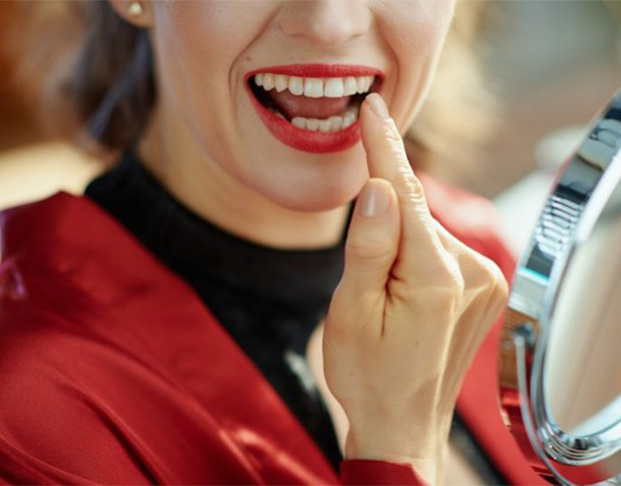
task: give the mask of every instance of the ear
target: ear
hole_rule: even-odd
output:
[[[139,28],[151,28],[153,18],[151,0],[107,0],[116,13],[129,23]]]

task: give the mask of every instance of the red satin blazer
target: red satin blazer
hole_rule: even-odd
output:
[[[57,484],[154,484],[421,484],[420,479],[410,465],[381,461],[343,460],[338,478],[324,456],[262,374],[225,331],[188,284],[162,265],[124,227],[87,198],[60,192],[48,198],[1,212],[2,234],[2,258],[0,266],[0,483]],[[496,392],[497,340],[501,324],[499,320],[479,351],[463,385],[457,408],[492,460],[513,484],[546,484],[531,469],[499,417]],[[515,264],[496,233],[496,218],[488,202],[421,176],[433,215],[452,233],[473,248],[495,260],[509,278]]]

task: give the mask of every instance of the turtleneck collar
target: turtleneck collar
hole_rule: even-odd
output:
[[[196,287],[201,287],[204,281],[215,282],[258,298],[272,300],[292,309],[308,309],[326,304],[337,284],[343,269],[345,240],[353,209],[351,204],[346,225],[339,242],[335,246],[319,249],[279,249],[262,245],[231,233],[196,214],[171,195],[147,169],[133,150],[126,150],[118,164],[89,183],[84,193],[110,212],[174,271],[180,274]]]

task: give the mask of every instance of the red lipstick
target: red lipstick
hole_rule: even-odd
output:
[[[244,78],[244,85],[253,106],[266,127],[275,138],[286,145],[298,150],[314,153],[326,153],[344,150],[356,144],[360,139],[360,128],[357,120],[346,129],[332,132],[324,132],[307,130],[296,127],[287,120],[277,116],[260,102],[252,91],[249,81],[255,74],[264,72],[294,76],[319,78],[376,75],[376,81],[373,89],[368,92],[377,91],[383,79],[383,73],[379,69],[358,65],[332,64],[289,64],[291,65],[270,66],[248,72]]]

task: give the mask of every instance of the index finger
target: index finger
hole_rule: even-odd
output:
[[[393,186],[398,197],[401,213],[402,243],[397,262],[404,265],[408,275],[421,270],[421,263],[425,269],[434,264],[443,264],[443,257],[445,250],[436,232],[435,223],[426,202],[422,185],[414,173],[407,157],[401,136],[380,95],[372,92],[365,99],[360,108],[360,121],[363,145],[365,149],[370,177],[378,177],[388,180]]]

